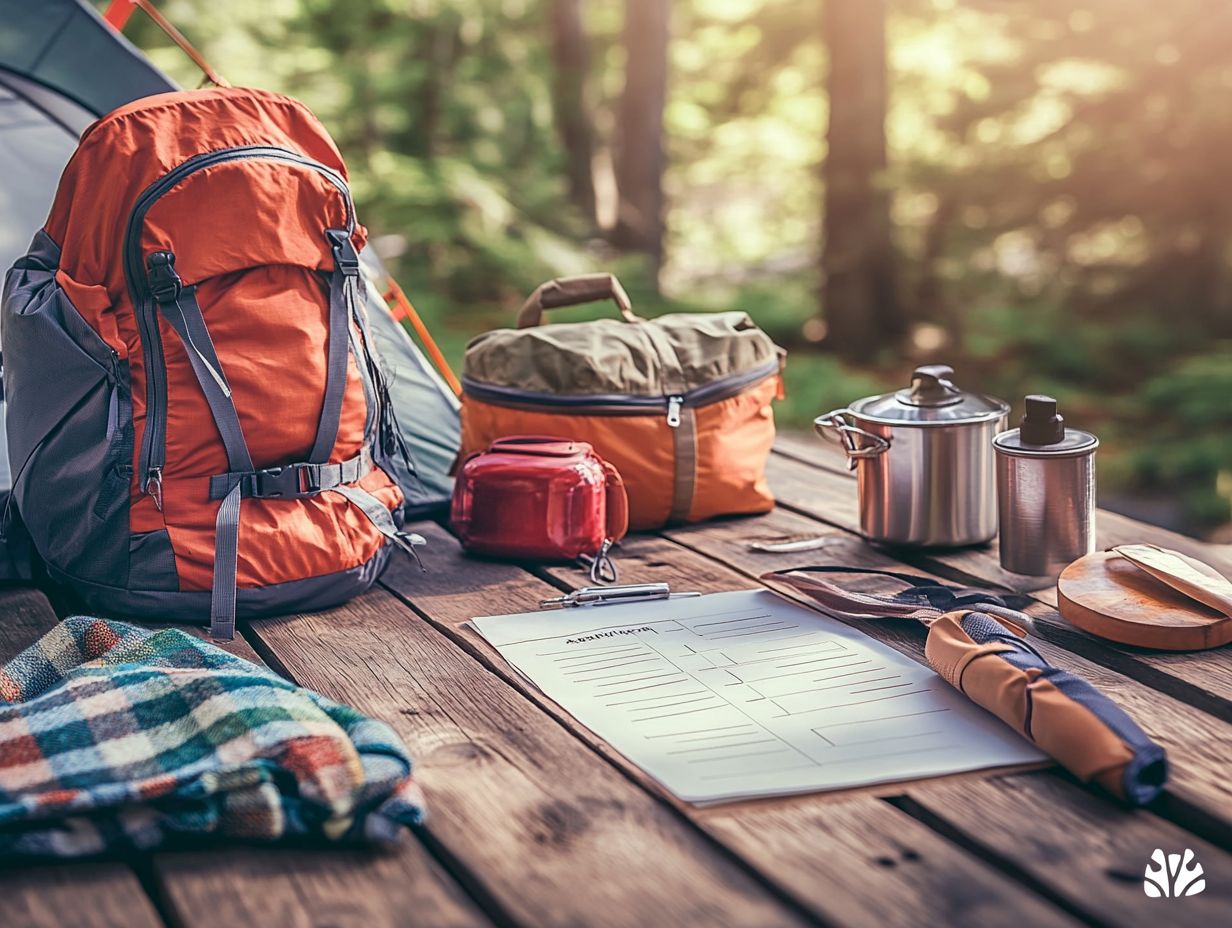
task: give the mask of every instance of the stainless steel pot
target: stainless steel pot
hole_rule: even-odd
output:
[[[992,438],[1005,428],[1009,406],[1001,400],[960,390],[953,382],[953,369],[942,364],[916,368],[909,388],[864,399],[815,419],[814,428],[822,438],[837,438],[847,452],[849,467],[857,471],[861,531],[869,541],[883,544],[928,547],[953,547],[987,543],[997,534],[997,515]]]

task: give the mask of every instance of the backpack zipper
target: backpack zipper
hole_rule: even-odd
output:
[[[599,415],[631,415],[664,413],[668,427],[677,428],[681,425],[682,409],[702,406],[734,396],[750,386],[779,373],[780,362],[776,359],[746,371],[724,377],[679,394],[659,396],[633,396],[617,394],[562,395],[533,392],[519,388],[487,384],[463,375],[462,381],[465,394],[495,405],[525,407],[553,407]]]
[[[342,194],[346,211],[348,233],[353,232],[355,225],[354,207],[345,181],[337,172],[314,160],[292,151],[274,146],[254,145],[229,148],[203,153],[188,159],[149,185],[135,201],[127,224],[124,249],[125,273],[134,307],[141,339],[146,383],[146,414],[138,465],[142,491],[152,496],[158,509],[162,510],[162,477],[165,460],[166,394],[163,346],[157,320],[157,308],[140,250],[145,215],[157,200],[191,174],[221,163],[243,160],[267,160],[284,161],[313,169],[330,181]]]

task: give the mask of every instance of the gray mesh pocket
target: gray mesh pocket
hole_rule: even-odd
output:
[[[126,438],[131,457],[131,410],[121,416],[114,399],[127,394],[127,385],[117,354],[87,325],[55,279],[58,248],[40,231],[28,256],[18,261],[5,280],[1,320],[5,357],[4,374],[10,459],[13,466],[15,500],[37,550],[44,559],[71,574],[90,580],[104,574],[113,583],[127,571],[127,500],[115,494],[106,502],[99,497],[130,462],[123,458]],[[76,568],[87,562],[91,565],[90,576]]]

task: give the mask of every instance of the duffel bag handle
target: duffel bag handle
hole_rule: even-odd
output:
[[[642,320],[632,312],[630,299],[620,282],[611,273],[599,273],[553,279],[539,286],[528,298],[519,311],[516,326],[520,329],[538,326],[542,323],[544,310],[610,299],[616,304],[621,316],[626,322],[635,323]]]

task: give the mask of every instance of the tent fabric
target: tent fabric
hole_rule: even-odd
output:
[[[75,148],[78,134],[96,118],[133,99],[175,89],[174,83],[145,59],[133,45],[109,28],[93,8],[77,0],[0,0],[0,259],[0,267],[7,269],[26,249],[32,237],[46,218],[61,170]]]
[[[448,501],[452,495],[453,479],[450,475],[460,445],[460,403],[425,356],[421,353],[402,324],[395,320],[381,296],[385,288],[381,283],[389,276],[369,246],[360,254],[366,280],[367,306],[370,330],[388,374],[391,400],[399,419],[400,429],[408,443],[416,470],[414,475],[407,472],[399,456],[394,455],[392,476],[407,496],[407,509],[410,514],[427,514]]]
[[[0,266],[7,269],[27,249],[34,230],[39,228],[47,215],[60,169],[74,151],[78,131],[95,117],[71,102],[11,72],[0,71],[0,218]]]
[[[151,64],[134,46],[108,26],[90,5],[76,0],[0,0],[0,62],[7,69],[26,76],[67,97],[96,115],[101,115],[129,101],[155,93],[176,89],[174,83]]]
[[[21,256],[46,219],[63,168],[75,149],[79,134],[96,119],[133,99],[177,89],[176,85],[82,0],[0,0],[0,270],[9,268]],[[445,506],[453,485],[448,473],[458,448],[459,412],[458,400],[433,370],[407,332],[396,322],[380,297],[387,274],[370,248],[363,255],[366,272],[370,279],[368,307],[374,338],[394,379],[390,389],[417,474],[392,474],[407,491],[411,514],[425,514]],[[12,483],[11,465],[20,468],[22,462],[9,462],[5,434],[0,429],[0,506]],[[0,580],[9,574],[0,556]]]

